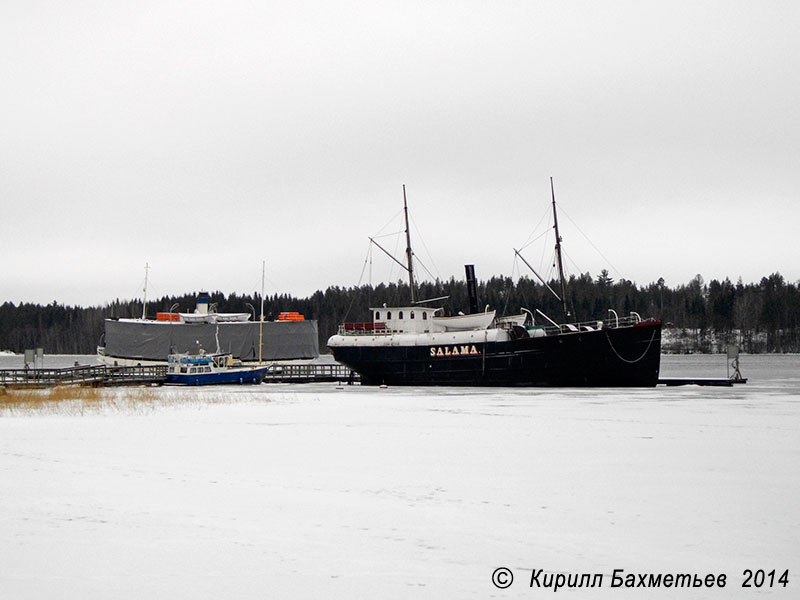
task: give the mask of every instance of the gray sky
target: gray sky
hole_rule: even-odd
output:
[[[2,204],[0,300],[91,305],[140,296],[145,263],[151,264],[149,297],[208,289],[249,293],[261,288],[261,261],[267,262],[267,291],[303,296],[330,285],[355,286],[365,260],[369,236],[398,229],[403,187],[406,183],[418,253],[435,275],[463,277],[463,263],[474,263],[479,278],[516,273],[512,248],[524,244],[548,207],[551,175],[564,216],[562,233],[571,273],[609,271],[644,285],[663,276],[671,287],[694,277],[754,280],[778,270],[792,282],[800,278],[800,47],[798,2],[512,2],[508,1],[288,2],[80,2],[67,2],[4,1],[0,7],[0,193]],[[375,254],[371,281],[402,276]],[[541,249],[525,255],[540,266]]]

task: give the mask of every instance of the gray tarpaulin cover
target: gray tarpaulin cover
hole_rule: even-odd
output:
[[[221,352],[230,352],[237,358],[244,360],[259,360],[259,322],[241,322],[213,324],[207,323],[176,323],[153,321],[117,320],[108,319],[105,323],[105,340],[106,356],[147,360],[166,360],[172,347],[178,353],[186,352],[195,353],[201,348],[209,353],[217,351],[215,336],[218,326],[219,348]],[[271,361],[288,359],[315,358],[319,355],[318,328],[316,320],[300,321],[264,321],[263,326],[262,359]]]

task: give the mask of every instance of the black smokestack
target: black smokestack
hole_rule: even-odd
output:
[[[469,303],[469,310],[470,314],[474,314],[478,312],[477,286],[474,269],[474,265],[465,265],[466,279]]]

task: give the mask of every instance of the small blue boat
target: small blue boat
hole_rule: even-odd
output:
[[[199,354],[170,354],[168,360],[167,383],[181,385],[247,384],[260,384],[271,368],[269,365],[249,366],[244,365],[229,353],[221,353],[207,354],[201,350]]]

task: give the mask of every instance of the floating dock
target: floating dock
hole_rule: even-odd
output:
[[[264,379],[264,383],[303,383],[322,382],[355,383],[360,381],[360,376],[349,368],[338,363],[328,364],[274,364]]]
[[[736,384],[747,384],[747,378],[740,378],[736,379],[732,378],[659,378],[658,385],[675,386],[694,385],[703,386],[726,387],[730,387]]]

